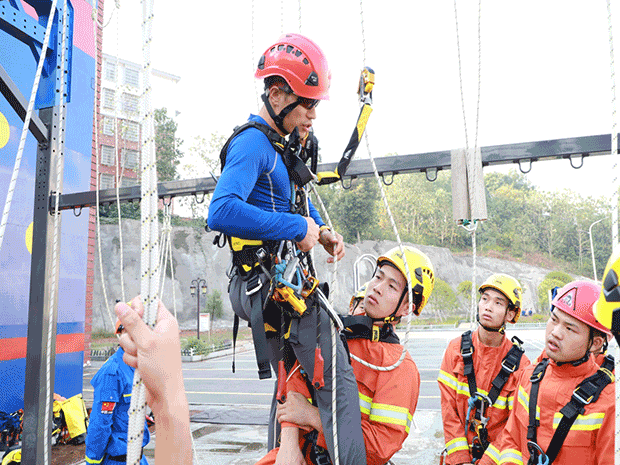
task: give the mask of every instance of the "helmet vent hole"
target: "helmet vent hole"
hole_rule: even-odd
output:
[[[305,58],[304,57],[303,62],[305,65],[309,65],[309,62],[307,58]]]
[[[277,48],[279,52],[280,51],[284,50],[285,46],[281,44],[280,46],[279,44]]]
[[[302,52],[300,50],[296,50],[295,52],[295,56],[298,57],[302,55]]]
[[[289,44],[286,48],[286,53],[291,53],[293,51],[294,47],[290,45]]]

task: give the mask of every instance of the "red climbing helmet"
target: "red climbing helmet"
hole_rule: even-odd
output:
[[[593,311],[593,306],[598,299],[601,291],[600,287],[592,282],[584,281],[574,281],[559,289],[551,304],[552,308],[556,308],[577,319],[589,326],[606,334],[609,334],[609,329],[604,326],[596,320]]]
[[[315,42],[300,34],[289,33],[281,36],[278,41],[266,50],[259,61],[255,76],[262,79],[271,76],[280,76],[285,79],[288,84],[296,95],[304,98],[324,100],[329,99],[329,89],[331,76],[325,55]]]

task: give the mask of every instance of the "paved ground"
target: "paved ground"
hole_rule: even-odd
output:
[[[230,424],[234,422],[247,422],[252,418],[258,419],[257,423],[261,423],[267,416],[274,381],[257,379],[255,360],[251,344],[245,344],[237,349],[235,374],[231,373],[232,356],[228,350],[201,362],[184,362],[183,367],[184,380],[192,414],[192,429],[195,439],[196,463],[212,465],[236,464],[240,465],[253,464],[266,452],[267,427],[263,424]],[[410,333],[408,348],[418,366],[422,382],[419,401],[411,431],[401,450],[393,458],[394,464],[436,464],[438,455],[444,447],[440,410],[439,393],[436,380],[441,359],[447,343],[463,331],[419,331]],[[532,359],[538,355],[542,347],[543,330],[526,330],[518,333],[524,341],[527,355]],[[92,388],[88,382],[103,362],[94,362],[84,370],[84,397],[88,408],[92,403]],[[154,457],[155,433],[145,453],[147,457]],[[211,418],[205,421],[205,414]]]

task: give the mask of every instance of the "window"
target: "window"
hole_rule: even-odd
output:
[[[139,142],[140,138],[139,131],[139,124],[134,122],[128,121],[123,122],[123,134],[125,139],[135,142]]]
[[[137,150],[125,149],[123,151],[123,166],[124,168],[136,171],[139,165],[139,153]]]
[[[121,180],[121,187],[128,187],[132,186],[137,185],[137,180],[134,178],[123,176]]]
[[[103,120],[103,126],[102,131],[104,135],[114,136],[114,119],[109,117],[104,117]]]
[[[116,70],[117,72],[116,64],[114,61],[106,60],[104,63],[104,79],[112,81],[116,81]]]
[[[125,67],[124,78],[124,84],[129,86],[138,88],[139,86],[139,70],[135,68],[129,67]]]
[[[105,189],[111,189],[115,187],[114,176],[115,175],[110,174],[106,174],[104,173],[100,175],[100,179],[99,188],[100,190]]]
[[[130,113],[138,113],[139,107],[139,100],[138,96],[126,93],[123,93],[122,98],[122,111]]]
[[[101,163],[107,165],[114,166],[115,164],[115,149],[113,146],[103,145],[101,147]]]
[[[103,97],[103,108],[108,109],[114,109],[114,90],[104,88],[102,93]]]

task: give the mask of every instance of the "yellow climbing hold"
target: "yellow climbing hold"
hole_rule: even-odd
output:
[[[5,116],[0,112],[0,149],[4,147],[8,142],[10,133],[10,128],[7,120]]]

